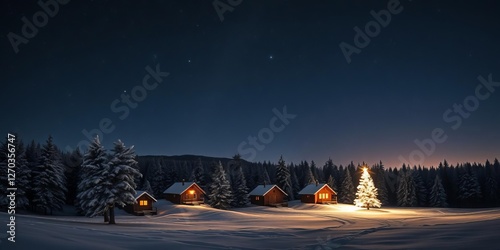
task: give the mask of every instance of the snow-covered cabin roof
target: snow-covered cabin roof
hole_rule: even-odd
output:
[[[288,195],[283,190],[276,185],[259,185],[249,193],[249,195],[254,196],[262,196],[266,195],[269,191],[275,187],[280,190],[280,191],[286,195]]]
[[[192,186],[195,185],[204,193],[205,193],[204,190],[200,187],[194,182],[177,182],[173,184],[162,193],[167,194],[181,194],[183,193]]]
[[[298,193],[299,195],[308,194],[315,194],[326,186],[328,188],[334,193],[336,194],[336,192],[330,187],[326,184],[322,183],[317,183],[319,184],[310,184],[308,185]]]
[[[135,200],[139,199],[138,198],[144,194],[148,195],[148,196],[156,202],[157,200],[150,194],[145,191],[137,190],[136,191],[136,195],[134,197]]]

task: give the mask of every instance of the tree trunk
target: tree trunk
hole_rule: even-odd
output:
[[[109,212],[110,216],[109,224],[116,224],[115,221],[114,206],[115,205],[111,205],[109,208]]]
[[[367,210],[369,210],[370,209],[370,205],[368,204],[366,204]]]
[[[104,213],[104,222],[109,222],[108,209],[106,209]]]

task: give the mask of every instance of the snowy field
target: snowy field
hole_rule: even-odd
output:
[[[89,218],[74,216],[17,215],[16,243],[7,242],[5,232],[0,235],[0,249],[167,249],[407,249],[499,249],[500,227],[500,209],[477,209],[391,208],[373,209],[369,211],[358,209],[351,205],[315,205],[292,202],[288,208],[275,208],[254,206],[230,211],[222,211],[203,206],[189,206],[173,205],[165,201],[159,201],[157,205],[160,215],[140,217],[128,215],[122,211],[117,211],[117,225],[102,224],[102,218]],[[7,221],[7,214],[0,213],[1,222]]]

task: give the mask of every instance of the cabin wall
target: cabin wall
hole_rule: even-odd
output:
[[[316,203],[316,196],[311,194],[309,196],[309,194],[307,195],[303,195],[299,196],[301,197],[301,202],[304,203]]]
[[[131,204],[127,204],[124,208],[125,211],[129,213],[134,214],[137,212],[139,212],[145,210],[153,210],[153,205],[155,201],[152,199],[147,195],[143,195],[139,197],[138,197],[136,201],[138,203]],[[142,200],[147,200],[148,205],[146,206],[140,206],[140,201]]]
[[[137,199],[137,203],[134,203],[134,211],[152,210],[153,210],[153,202],[155,201],[146,195],[143,195]],[[148,205],[146,206],[140,206],[140,201],[142,200],[146,200]]]
[[[282,193],[279,189],[275,188],[274,188],[268,192],[265,196],[264,198],[265,202],[265,205],[269,205],[279,203],[283,203],[285,200],[285,194]]]
[[[250,196],[250,202],[253,204],[263,206],[265,205],[265,198],[262,196]],[[258,197],[258,201],[257,199]]]
[[[200,202],[204,201],[204,194],[202,190],[196,185],[194,185],[188,189],[184,192],[182,194],[179,200],[179,203],[192,202]],[[191,191],[194,191],[193,195],[192,193],[191,195]]]
[[[329,189],[329,188],[325,186],[317,192],[315,196],[316,196],[316,203],[332,202],[332,200],[336,201],[336,194]],[[327,194],[328,196],[328,198],[320,198],[320,194]]]
[[[175,204],[181,204],[181,196],[177,194],[165,194],[165,199]]]

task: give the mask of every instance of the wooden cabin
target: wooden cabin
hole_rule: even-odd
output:
[[[204,202],[205,191],[198,185],[194,182],[176,182],[168,188],[163,192],[165,199],[175,204],[183,204],[196,205],[203,204]]]
[[[325,184],[316,183],[314,184],[309,184],[303,189],[299,192],[300,198],[302,203],[307,203],[330,204],[337,204],[337,194],[329,185]]]
[[[141,191],[137,190],[136,192],[135,199],[135,203],[133,204],[129,204],[125,207],[125,211],[132,214],[137,215],[148,215],[146,214],[156,215],[157,213],[157,209],[153,205],[157,200],[151,195],[145,191]]]
[[[280,188],[276,185],[259,185],[249,193],[250,202],[255,205],[268,206],[287,206],[288,204],[286,200],[288,195]]]

